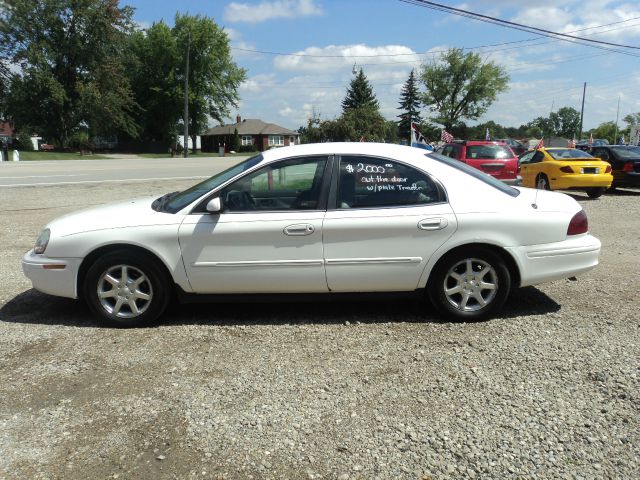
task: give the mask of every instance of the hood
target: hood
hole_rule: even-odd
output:
[[[71,213],[53,220],[47,226],[56,237],[64,236],[87,232],[136,226],[165,225],[179,223],[182,217],[178,215],[154,211],[150,206],[157,197],[153,196],[135,199],[93,207]]]

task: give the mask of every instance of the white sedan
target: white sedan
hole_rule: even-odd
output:
[[[321,143],[270,150],[249,159],[182,192],[169,193],[159,198],[143,198],[84,210],[54,220],[42,231],[33,249],[23,257],[23,270],[37,290],[54,295],[83,299],[107,325],[127,327],[149,324],[161,315],[175,292],[183,301],[229,294],[267,294],[271,297],[286,293],[330,295],[340,292],[412,292],[425,295],[444,317],[466,321],[487,318],[497,312],[513,288],[574,276],[597,266],[601,242],[589,234],[586,215],[575,199],[561,193],[509,187],[464,163],[416,148],[374,143]]]

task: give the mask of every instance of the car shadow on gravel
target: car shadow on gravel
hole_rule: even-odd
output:
[[[225,326],[248,325],[323,324],[365,323],[369,324],[397,322],[408,323],[449,323],[440,317],[428,301],[413,297],[392,297],[380,296],[379,298],[355,299],[342,299],[335,301],[303,301],[209,303],[183,304],[173,303],[162,317],[160,325],[208,325]],[[82,302],[43,294],[33,288],[16,296],[0,308],[0,322],[85,327],[100,327]],[[534,286],[514,290],[496,318],[511,318],[551,313],[560,310],[560,305]]]

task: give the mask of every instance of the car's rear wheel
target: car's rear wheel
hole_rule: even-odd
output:
[[[170,289],[166,275],[156,261],[150,257],[126,251],[115,251],[99,257],[88,270],[84,284],[84,297],[89,307],[99,318],[103,324],[116,327],[138,327],[150,324],[162,314],[168,305]]]
[[[459,250],[445,256],[439,261],[431,275],[428,286],[429,297],[437,310],[447,318],[460,321],[473,321],[485,319],[494,314],[504,303],[509,294],[511,285],[511,278],[510,273],[502,258],[497,254],[488,249],[480,247],[468,248],[470,249]]]
[[[603,187],[593,187],[595,188],[590,188],[586,190],[588,197],[594,199],[598,198],[603,195],[604,191],[605,193],[605,188]]]
[[[536,180],[536,187],[537,189],[546,190],[551,190],[550,184],[548,178],[545,174],[539,174]]]

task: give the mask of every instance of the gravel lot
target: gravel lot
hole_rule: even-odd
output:
[[[174,307],[159,327],[125,331],[99,328],[81,303],[36,293],[21,272],[20,261],[46,221],[80,207],[128,197],[177,190],[192,182],[161,181],[147,184],[0,189],[0,279],[0,478],[101,478],[348,479],[539,478],[560,479],[640,478],[640,350],[638,277],[640,273],[640,192],[624,191],[592,201],[582,194],[575,195],[588,214],[592,232],[604,242],[600,267],[574,281],[565,280],[515,291],[500,318],[472,325],[441,322],[427,303],[385,302],[202,305]]]

